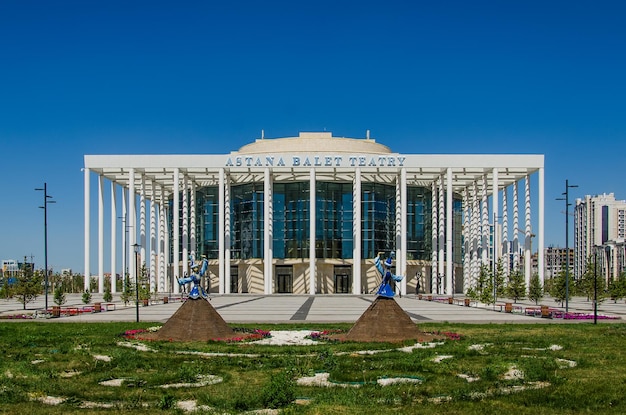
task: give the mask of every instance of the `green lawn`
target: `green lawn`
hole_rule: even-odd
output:
[[[475,325],[436,323],[419,325],[425,331],[455,332],[462,335],[461,340],[446,340],[443,345],[402,351],[400,347],[414,344],[321,343],[313,346],[265,346],[249,344],[150,342],[131,340],[132,345],[146,345],[149,351],[130,346],[121,334],[127,330],[155,326],[143,323],[84,323],[0,322],[0,413],[14,414],[127,413],[184,413],[178,404],[193,400],[200,408],[199,413],[241,413],[268,407],[280,407],[281,413],[294,414],[531,414],[626,413],[626,325],[606,323],[600,324]],[[350,329],[348,324],[320,325],[272,325],[236,326],[269,330],[325,329]],[[329,387],[299,385],[296,380],[328,373]],[[378,384],[378,379],[422,380],[418,383]],[[188,382],[186,387],[164,387]]]

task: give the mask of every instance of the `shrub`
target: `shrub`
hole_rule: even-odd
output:
[[[82,300],[84,304],[89,304],[87,303],[91,302],[92,297],[91,293],[87,290],[85,290],[82,296]]]
[[[264,407],[276,409],[286,407],[294,401],[295,397],[295,382],[292,376],[292,372],[288,370],[284,370],[271,377],[270,383],[263,388],[261,395],[261,401]]]

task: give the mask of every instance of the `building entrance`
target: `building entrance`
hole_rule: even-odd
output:
[[[339,294],[347,294],[351,292],[351,283],[352,271],[351,267],[347,266],[334,266],[334,293]]]
[[[238,267],[234,266],[233,265],[230,269],[230,278],[231,276],[230,285],[230,293],[238,293]]]
[[[276,268],[276,285],[277,293],[292,293],[293,289],[293,271],[291,266],[281,266]]]

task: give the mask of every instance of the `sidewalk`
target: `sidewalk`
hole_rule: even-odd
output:
[[[210,302],[226,322],[230,323],[341,322],[354,323],[377,297],[373,295],[279,295],[231,294],[227,295],[212,295]],[[522,312],[512,313],[505,313],[504,308],[475,304],[469,307],[447,303],[447,298],[439,297],[440,301],[427,301],[425,295],[421,301],[414,295],[394,298],[415,322],[438,321],[473,323],[553,323],[590,322],[594,320],[569,320],[544,318],[528,316],[523,313],[526,308],[536,306],[527,300],[516,303]],[[125,306],[116,294],[108,311],[96,312],[81,312],[86,306],[82,301],[82,294],[68,294],[63,309],[72,309],[74,315],[48,319],[39,318],[35,321],[68,322],[92,322],[135,321],[138,309],[140,321],[165,322],[183,303],[179,300],[164,304],[160,301],[152,305],[135,307],[134,303]],[[13,299],[0,301],[0,316],[27,314],[41,314],[45,304],[45,298],[40,296],[23,310],[21,304]],[[597,320],[601,322],[626,322],[626,303],[621,299],[616,305],[609,299],[598,305],[598,315],[621,317],[621,320]],[[593,315],[593,303],[577,296],[569,302],[569,311]],[[544,298],[540,304],[548,305],[552,308],[564,311],[552,298]],[[93,294],[92,302],[87,306],[92,307],[97,302],[103,302],[100,294]],[[53,306],[52,295],[48,299],[49,309]],[[497,303],[503,303],[510,300],[505,299]],[[15,321],[2,319],[0,322]],[[461,300],[463,296],[459,296],[454,299]]]

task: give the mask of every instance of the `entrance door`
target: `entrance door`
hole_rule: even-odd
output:
[[[352,272],[351,267],[341,266],[343,267],[334,267],[334,293],[339,294],[347,294],[351,292],[351,282]]]
[[[230,271],[230,275],[231,279],[230,284],[230,293],[238,293],[238,267],[234,266],[231,266]]]
[[[286,267],[282,266],[280,267],[276,267],[276,277],[277,293],[292,293],[293,289],[293,274],[292,267]]]

